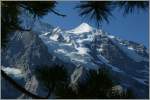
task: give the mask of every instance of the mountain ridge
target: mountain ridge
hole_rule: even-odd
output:
[[[82,24],[75,28],[68,31],[66,30],[62,30],[58,27],[54,28],[55,27],[46,27],[45,25],[43,31],[42,29],[43,25],[36,30],[36,26],[33,32],[21,32],[19,35],[17,31],[12,38],[11,36],[10,44],[8,48],[2,52],[2,65],[6,67],[14,66],[18,66],[22,64],[25,64],[30,73],[26,78],[32,79],[34,76],[32,71],[39,65],[56,63],[65,64],[68,70],[70,71],[71,83],[76,83],[77,81],[81,81],[88,71],[92,69],[96,70],[101,67],[101,65],[105,64],[107,69],[111,70],[114,76],[118,76],[122,80],[119,80],[122,86],[126,86],[130,85],[130,86],[139,98],[146,98],[148,89],[148,66],[149,60],[148,62],[149,57],[146,51],[147,49],[139,44],[132,42],[120,39],[105,32],[100,29],[96,29],[85,23]],[[140,89],[145,92],[138,92],[139,88]],[[18,52],[13,50],[18,49]],[[14,43],[17,46],[13,46]],[[21,50],[22,47],[25,50]],[[40,62],[44,60],[46,62]],[[18,68],[24,68],[23,66]],[[35,88],[34,92],[37,92]],[[31,75],[32,77],[27,77]],[[38,62],[37,60],[38,57]],[[26,72],[26,67],[25,70]]]

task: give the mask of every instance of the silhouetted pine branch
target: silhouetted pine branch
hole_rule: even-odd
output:
[[[117,7],[121,8],[123,11],[124,15],[126,15],[130,13],[132,13],[136,10],[147,10],[149,7],[149,1],[116,1],[115,3]]]
[[[102,22],[104,21],[109,22],[109,20],[108,20],[111,15],[112,17],[112,13],[111,12],[113,9],[111,5],[111,1],[81,1],[79,5],[76,6],[76,8],[78,8],[80,13],[79,14],[79,15],[84,17],[86,18],[87,16],[88,20],[94,20],[96,23],[98,27],[99,27]]]
[[[48,94],[50,94],[46,97],[49,97],[50,96],[53,91],[54,93],[56,86],[68,81],[68,77],[66,69],[65,70],[64,66],[56,65],[53,66],[42,66],[37,68],[35,72],[36,75],[38,80],[41,82],[46,89],[47,91],[48,89]]]
[[[3,78],[7,81],[16,89],[22,93],[26,94],[26,95],[31,97],[35,99],[43,99],[47,97],[42,97],[34,94],[30,92],[23,87],[19,85],[16,81],[9,76],[2,70],[1,69],[1,74]]]
[[[20,25],[21,21],[19,20],[18,15],[22,14],[21,13],[20,7],[21,8],[23,8],[30,12],[30,14],[31,14],[35,17],[41,17],[45,15],[49,12],[53,12],[55,14],[59,16],[65,17],[67,15],[61,14],[54,9],[57,3],[56,1],[2,1],[1,8],[1,18],[2,22],[1,31],[2,35],[1,33],[2,38],[1,36],[2,39],[1,44],[2,42],[2,47],[5,47],[8,41],[8,38],[9,34],[10,34],[16,31],[16,30],[20,30],[21,29],[22,31],[25,30],[25,31],[29,29],[25,29],[21,28]]]

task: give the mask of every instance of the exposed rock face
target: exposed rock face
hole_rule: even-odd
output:
[[[83,23],[78,27],[74,29],[67,31],[63,31],[57,27],[53,29],[49,29],[50,27],[44,29],[44,34],[41,29],[38,25],[38,29],[34,28],[34,31],[34,32],[16,32],[11,38],[7,48],[2,50],[2,65],[6,67],[20,68],[25,74],[25,78],[24,79],[26,83],[24,86],[31,92],[41,94],[42,89],[40,89],[38,80],[37,80],[33,73],[34,69],[38,66],[43,65],[51,65],[55,63],[64,64],[69,71],[72,85],[76,85],[76,83],[86,80],[87,72],[92,69],[96,70],[104,65],[108,69],[112,72],[113,77],[117,79],[122,86],[126,87],[130,87],[134,92],[137,98],[148,98],[148,94],[149,82],[148,83],[149,75],[149,66],[148,68],[149,60],[149,55],[146,48],[142,45],[131,41],[123,40],[117,37],[111,35],[98,29],[92,27],[85,23]],[[39,28],[40,32],[39,33],[35,32],[36,29],[37,32]],[[30,89],[32,85],[35,89]],[[19,98],[25,98],[23,95]],[[48,25],[46,24],[45,28]],[[27,84],[31,83],[31,85]],[[8,90],[2,89],[6,91]]]
[[[2,50],[2,65],[6,67],[17,68],[21,70],[24,75],[24,77],[23,77],[16,82],[20,82],[24,80],[24,82],[22,82],[23,86],[28,90],[33,93],[36,93],[36,89],[37,89],[38,85],[37,81],[33,73],[34,69],[38,66],[42,65],[46,65],[53,64],[52,61],[53,57],[48,53],[48,49],[47,48],[43,43],[39,37],[38,38],[37,34],[30,32],[16,32],[11,38],[11,39],[9,42],[8,47]],[[7,81],[5,82],[2,81],[2,84],[5,84],[3,88],[2,86],[2,94],[4,98],[15,98],[19,96],[19,93],[21,96],[21,93],[15,92],[16,91]],[[32,85],[33,87],[31,87]],[[33,88],[34,86],[35,88]]]
[[[2,65],[5,66],[9,66],[13,65],[15,68],[15,66],[18,67],[26,66],[26,67],[28,66],[33,67],[38,65],[47,64],[51,62],[52,57],[48,52],[47,48],[36,34],[31,32],[17,32],[12,36],[7,48],[4,50],[3,51],[5,52],[2,52]]]

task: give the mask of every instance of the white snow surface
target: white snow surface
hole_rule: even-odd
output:
[[[51,35],[50,39],[56,41],[57,41],[57,40],[59,36],[56,34],[52,36]]]
[[[125,46],[120,44],[120,41],[115,40],[115,36],[105,33],[103,34],[102,30],[96,30],[86,23],[83,23],[76,28],[68,31],[64,31],[64,32],[60,30],[58,26],[54,30],[53,28],[53,32],[47,32],[44,34],[39,35],[39,36],[46,45],[47,45],[49,53],[52,54],[60,59],[65,62],[70,62],[76,65],[76,64],[80,64],[87,67],[88,68],[97,69],[98,66],[94,63],[92,61],[94,58],[88,53],[90,52],[89,48],[85,47],[86,43],[87,44],[91,45],[91,43],[94,39],[95,35],[97,38],[97,35],[107,35],[109,39],[111,39],[113,43],[114,43],[125,53],[132,59],[138,62],[147,60],[143,57],[134,52],[133,48],[129,47],[125,47]],[[109,67],[118,72],[122,72],[121,70],[116,67],[112,66],[111,65],[107,59],[101,55],[98,55],[98,57],[101,61],[102,62],[106,62],[104,63],[109,64]],[[99,48],[98,52],[102,52],[104,50],[101,48]],[[61,37],[63,38],[63,41],[59,41],[60,36]],[[95,31],[95,34],[92,33]]]
[[[66,32],[64,33],[60,31],[55,31],[55,33],[51,34],[53,33],[48,32],[44,34],[39,35],[39,36],[46,45],[47,45],[49,53],[52,54],[58,58],[65,62],[69,62],[75,64],[75,65],[78,64],[85,66],[88,68],[95,69],[96,67],[96,70],[98,66],[92,62],[90,61],[93,60],[93,57],[89,55],[89,48],[88,48],[83,45],[88,44],[90,44],[92,42],[93,38],[93,34],[89,33],[83,34],[75,34],[71,32],[72,33]],[[80,33],[84,32],[88,32],[92,29],[88,24],[84,23],[77,28],[73,31],[79,33],[80,30]],[[63,41],[59,41],[58,39],[60,36],[63,37]],[[85,29],[83,32],[82,29]],[[58,28],[57,30],[59,30]]]
[[[114,38],[116,37],[112,35],[108,35],[108,37],[113,39]]]
[[[21,73],[23,72],[21,70],[17,68],[4,67],[2,68],[4,72],[5,71],[8,75],[15,77],[13,78],[21,78],[25,75]]]
[[[81,34],[79,33],[89,32],[93,30],[93,28],[86,23],[82,23],[81,25],[74,29],[67,31],[66,32],[70,33]]]
[[[134,50],[134,48],[129,46],[128,49],[133,50]]]
[[[97,65],[89,61],[93,60],[92,59],[92,58],[88,53],[89,49],[88,51],[88,48],[82,46],[78,46],[78,45],[77,41],[76,43],[72,41],[68,42],[64,42],[54,41],[49,37],[44,35],[40,35],[40,37],[47,46],[48,48],[49,53],[52,54],[60,59],[65,62],[71,62],[75,64],[76,66],[76,64],[80,64],[91,68],[97,68]]]

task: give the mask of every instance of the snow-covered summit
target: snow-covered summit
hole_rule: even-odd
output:
[[[74,33],[78,34],[92,31],[93,30],[93,26],[92,28],[89,24],[85,23],[80,24],[78,27],[77,27],[73,29],[66,31],[66,32],[70,33]]]
[[[81,70],[81,69],[85,69],[87,70],[100,68],[103,64],[116,75],[122,79],[121,84],[127,86],[125,85],[130,84],[131,87],[133,87],[133,91],[137,91],[141,89],[145,91],[148,85],[147,81],[148,81],[147,71],[146,73],[139,73],[137,72],[142,70],[145,71],[148,69],[148,55],[145,50],[145,48],[142,48],[140,45],[133,42],[127,41],[124,40],[112,35],[105,32],[100,29],[97,29],[91,26],[86,23],[82,23],[77,27],[71,30],[67,31],[57,31],[58,37],[54,42],[52,38],[50,37],[53,37],[53,33],[49,33],[50,35],[51,36],[47,37],[43,35],[38,35],[47,46],[50,54],[51,54],[62,60],[62,62],[73,63],[76,67],[73,72],[81,72],[80,75],[74,75],[77,76],[81,76],[79,78],[83,76],[84,76],[84,74]],[[138,91],[137,96],[138,94],[140,98],[146,94],[139,93]],[[63,41],[59,41],[61,37],[63,37]],[[74,81],[78,77],[76,77],[72,79]],[[139,86],[140,84],[140,88],[135,88]],[[132,47],[132,50],[128,49]],[[65,34],[68,33],[70,34]],[[79,68],[82,67],[84,68]]]
[[[103,65],[112,72],[114,76],[120,79],[120,84],[125,86],[130,85],[138,97],[145,98],[147,92],[148,82],[148,56],[147,49],[139,44],[129,41],[121,39],[106,33],[100,29],[97,29],[91,26],[86,23],[82,23],[82,24],[75,28],[71,30],[67,31],[62,30],[58,27],[54,28],[49,25],[45,24],[41,24],[37,27],[34,27],[34,32],[23,32],[17,33],[12,37],[8,48],[2,52],[2,66],[20,66],[17,68],[22,68],[25,66],[29,66],[27,67],[31,72],[36,66],[41,64],[45,64],[50,65],[48,64],[56,63],[65,64],[65,67],[70,71],[71,75],[71,80],[73,83],[78,81],[82,76],[83,80],[88,70],[96,70],[99,68],[103,67]]]

